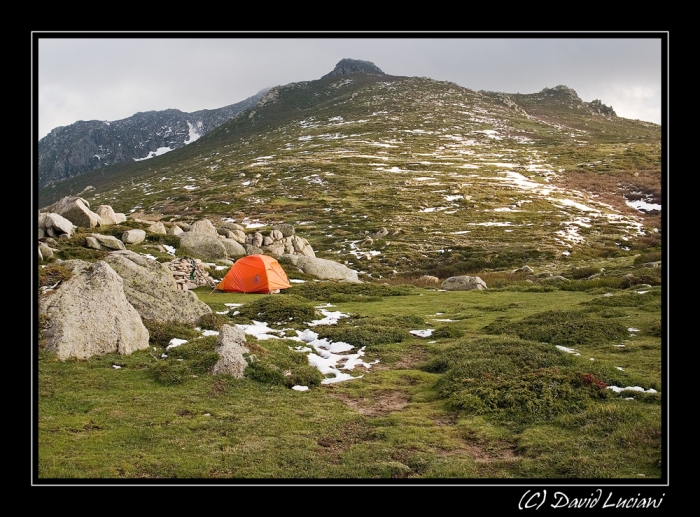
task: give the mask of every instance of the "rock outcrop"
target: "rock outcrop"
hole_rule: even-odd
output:
[[[313,257],[309,257],[298,255],[288,255],[284,254],[277,259],[280,264],[290,264],[296,267],[301,271],[322,280],[330,280],[342,282],[361,283],[358,277],[357,271],[353,270],[342,264],[329,260]]]
[[[384,72],[373,63],[368,61],[345,58],[337,63],[333,71],[321,77],[323,78],[347,75],[352,74],[361,73],[373,75],[385,75]]]
[[[194,292],[179,290],[177,284],[170,269],[158,262],[128,250],[111,252],[104,260],[123,278],[124,292],[127,299],[134,307],[142,318],[162,322],[180,321],[195,325],[201,316],[212,312],[210,307],[200,300]]]
[[[122,278],[104,261],[90,263],[78,260],[72,260],[61,263],[73,271],[73,275],[56,290],[50,291],[39,298],[39,317],[42,322],[42,343],[45,349],[55,353],[59,359],[65,360],[69,358],[86,359],[92,356],[115,352],[126,354],[149,347],[149,334],[138,312],[128,300],[124,291]]]

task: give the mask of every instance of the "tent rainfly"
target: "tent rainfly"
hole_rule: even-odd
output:
[[[261,293],[271,293],[291,287],[287,275],[276,259],[266,255],[257,254],[244,257],[235,262],[215,289],[226,292]]]

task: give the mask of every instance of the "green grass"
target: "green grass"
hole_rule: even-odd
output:
[[[365,285],[372,301],[361,301],[341,283],[335,294],[330,284],[301,295],[251,295],[213,292],[206,287],[194,291],[216,311],[225,312],[227,303],[241,303],[239,315],[216,314],[201,323],[201,330],[267,316],[270,321],[298,316],[298,311],[344,294],[331,308],[349,314],[336,325],[314,327],[320,336],[366,347],[365,361],[380,361],[367,370],[357,367],[355,380],[323,385],[321,373],[308,365],[305,354],[292,349],[299,342],[248,337],[249,366],[243,379],[207,373],[216,359],[215,339],[190,326],[148,324],[152,347],[126,356],[111,354],[82,361],[59,361],[43,351],[38,354],[38,479],[339,479],[584,479],[661,478],[662,472],[661,440],[663,395],[658,296],[615,290],[612,297],[585,291],[524,292],[507,290],[452,292],[403,286],[396,297],[386,286]],[[614,392],[606,386],[655,388],[659,393]],[[415,338],[409,330],[435,328],[431,338]],[[570,354],[555,348],[555,343],[575,347],[581,355]],[[189,339],[187,343],[165,351],[171,338]],[[309,386],[305,393],[289,389],[296,384]]]

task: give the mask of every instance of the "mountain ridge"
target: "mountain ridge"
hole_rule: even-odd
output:
[[[238,114],[190,144],[148,160],[113,165],[51,185],[39,192],[43,207],[65,195],[81,195],[93,205],[109,205],[119,212],[144,214],[167,221],[193,222],[199,219],[248,221],[263,225],[290,224],[300,229],[321,258],[334,258],[366,274],[384,277],[396,271],[439,272],[438,277],[482,267],[520,267],[524,264],[630,254],[660,241],[660,210],[640,211],[630,205],[633,200],[662,204],[661,127],[613,116],[612,112],[584,103],[573,90],[562,85],[533,94],[508,94],[470,90],[447,81],[366,73],[350,73],[274,87],[254,106]]]
[[[129,117],[115,121],[81,120],[69,125],[55,128],[38,142],[38,187],[42,187],[110,165],[153,157],[189,144],[240,112],[256,104],[271,88],[264,88],[254,95],[240,102],[215,109],[206,109],[188,113],[177,109],[153,110],[136,113]]]

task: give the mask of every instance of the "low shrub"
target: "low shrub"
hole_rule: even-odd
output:
[[[643,253],[639,255],[634,258],[634,265],[639,265],[653,262],[657,262],[662,260],[663,256],[661,252],[646,252],[648,253]]]
[[[219,331],[224,324],[230,324],[231,322],[230,318],[225,315],[210,313],[211,314],[206,314],[200,317],[199,322],[199,326],[203,329],[214,330]]]
[[[142,319],[143,323],[149,332],[149,343],[153,346],[166,347],[173,338],[190,340],[200,337],[201,333],[192,326],[182,322],[163,322],[147,319]]]
[[[320,338],[324,338],[334,342],[344,342],[357,347],[369,346],[393,343],[399,343],[411,337],[407,330],[399,328],[373,325],[352,326],[346,325],[340,325],[334,326],[317,327],[316,330]]]
[[[463,331],[453,326],[444,325],[437,328],[432,332],[431,337],[436,338],[456,338],[461,337],[465,334]]]
[[[180,237],[175,235],[167,234],[147,233],[145,241],[152,243],[155,243],[163,245],[171,246],[177,250],[180,246]]]
[[[596,274],[600,273],[600,269],[592,267],[581,267],[573,269],[570,274],[573,279],[584,279]]]
[[[518,321],[500,319],[485,327],[484,331],[490,334],[509,334],[518,336],[522,339],[570,347],[586,344],[593,344],[623,339],[628,336],[627,326],[621,322],[609,319],[602,320],[587,312],[577,311],[545,311]]]
[[[452,409],[465,411],[472,414],[487,414],[497,420],[510,422],[517,421],[519,426],[526,422],[548,420],[557,415],[577,412],[586,407],[592,400],[609,397],[611,392],[605,389],[607,383],[599,375],[580,370],[572,355],[561,352],[551,345],[502,336],[497,338],[483,338],[475,340],[464,340],[440,352],[420,369],[428,372],[442,374],[436,385],[440,395],[447,400],[448,406]]]
[[[262,321],[271,324],[286,324],[294,326],[299,326],[318,318],[319,314],[309,301],[300,296],[292,295],[261,295],[257,299],[242,306],[236,309],[240,313],[239,317],[247,318],[251,320]]]

